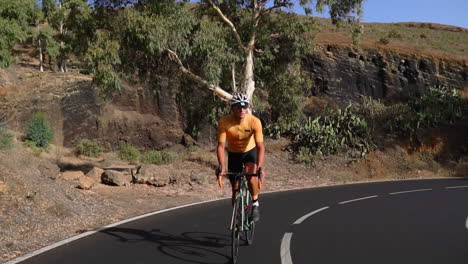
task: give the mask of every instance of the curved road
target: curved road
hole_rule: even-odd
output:
[[[275,263],[279,264],[320,263],[437,263],[468,264],[468,179],[445,179],[441,180],[423,180],[345,185],[263,194],[261,198],[262,219],[257,227],[254,245],[240,248],[240,263]],[[9,262],[26,264],[37,263],[57,264],[82,263],[153,263],[196,263],[205,264],[230,262],[230,239],[228,231],[231,210],[228,200],[200,204],[157,214],[109,228],[31,257],[21,262],[17,259]]]

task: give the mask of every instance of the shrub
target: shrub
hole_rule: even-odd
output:
[[[388,122],[386,128],[392,132],[406,134],[413,137],[417,131],[421,129],[435,127],[442,123],[452,123],[463,118],[464,114],[463,107],[465,103],[463,99],[459,97],[456,90],[439,86],[428,88],[423,95],[419,98],[412,99],[408,104],[409,107],[407,111],[401,113]]]
[[[119,152],[119,157],[120,159],[125,161],[134,162],[139,160],[141,155],[139,151],[133,145],[129,144],[124,144],[121,148]]]
[[[78,154],[91,157],[97,157],[102,154],[103,149],[96,140],[83,139],[80,142],[76,147],[76,150]]]
[[[45,114],[41,112],[37,112],[39,113],[34,114],[32,118],[29,122],[27,132],[26,139],[34,142],[36,146],[42,148],[46,148],[49,144],[53,136],[53,132],[49,125]]]
[[[369,152],[374,146],[371,136],[371,131],[367,124],[366,120],[358,116],[354,108],[351,105],[344,109],[331,110],[324,116],[313,119],[309,117],[301,126],[298,126],[294,132],[293,145],[296,150],[302,148],[301,153],[305,151],[303,148],[308,148],[312,154],[326,155],[335,154],[342,149],[349,148],[358,152],[362,156]]]
[[[43,150],[43,148],[37,146],[36,143],[30,140],[27,140],[23,143],[25,143],[25,145],[31,149],[35,155],[39,155]]]
[[[13,140],[14,136],[6,130],[6,128],[2,126],[0,126],[0,151],[3,150],[7,150],[12,148],[13,144]]]
[[[388,36],[388,38],[399,39],[403,38],[402,37],[401,33],[397,32],[399,31],[392,29],[394,30],[389,31]]]
[[[142,162],[147,163],[159,165],[157,164],[164,164],[169,162],[173,159],[173,155],[171,153],[160,151],[152,150],[154,151],[149,151],[144,153],[142,157]]]
[[[389,44],[391,42],[386,38],[380,38],[377,42],[377,43],[385,45]]]

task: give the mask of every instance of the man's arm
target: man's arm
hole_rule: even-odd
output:
[[[219,173],[218,171],[216,172],[220,174],[217,175],[217,180],[219,187],[223,188],[222,187],[222,173],[223,175],[226,171],[225,166],[225,142],[218,142],[217,151],[217,155],[219,166],[221,166],[221,170]]]
[[[259,168],[263,168],[264,162],[265,150],[265,146],[263,142],[258,142],[256,143],[257,151],[257,158],[258,166]]]

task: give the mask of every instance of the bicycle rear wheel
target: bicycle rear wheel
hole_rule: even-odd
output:
[[[239,250],[240,237],[242,225],[242,215],[241,200],[237,198],[233,209],[233,221],[231,233],[231,238],[232,246],[231,250],[232,258],[232,262],[233,264],[237,263]]]

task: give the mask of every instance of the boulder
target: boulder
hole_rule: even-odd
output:
[[[69,181],[73,181],[77,180],[85,175],[84,174],[82,171],[64,171],[66,172],[62,172],[61,177],[65,180]]]
[[[173,167],[166,165],[154,165],[150,164],[148,165],[142,165],[138,172],[139,173],[134,174],[134,181],[135,183],[152,185],[158,187],[163,187],[175,181],[174,177],[172,177],[172,173]]]
[[[47,177],[54,180],[60,175],[60,168],[55,164],[54,164],[46,162],[45,163],[41,163],[38,167],[38,168],[40,172],[43,177]]]
[[[99,167],[99,163],[94,161],[84,160],[74,157],[63,157],[58,160],[57,164],[60,168],[62,170],[75,170],[88,171],[92,169],[94,167]]]
[[[97,182],[98,181],[94,178],[86,176],[79,178],[79,183],[78,187],[82,189],[87,190],[91,189]]]
[[[100,168],[96,167],[95,167],[87,173],[86,176],[92,178],[96,180],[96,182],[101,182],[102,175],[104,172],[104,170]]]
[[[130,174],[114,170],[105,170],[105,171],[102,175],[102,182],[106,184],[112,185],[123,186],[129,186],[132,181],[132,175]]]
[[[0,195],[6,193],[8,188],[7,187],[6,183],[5,183],[2,181],[0,181]]]

